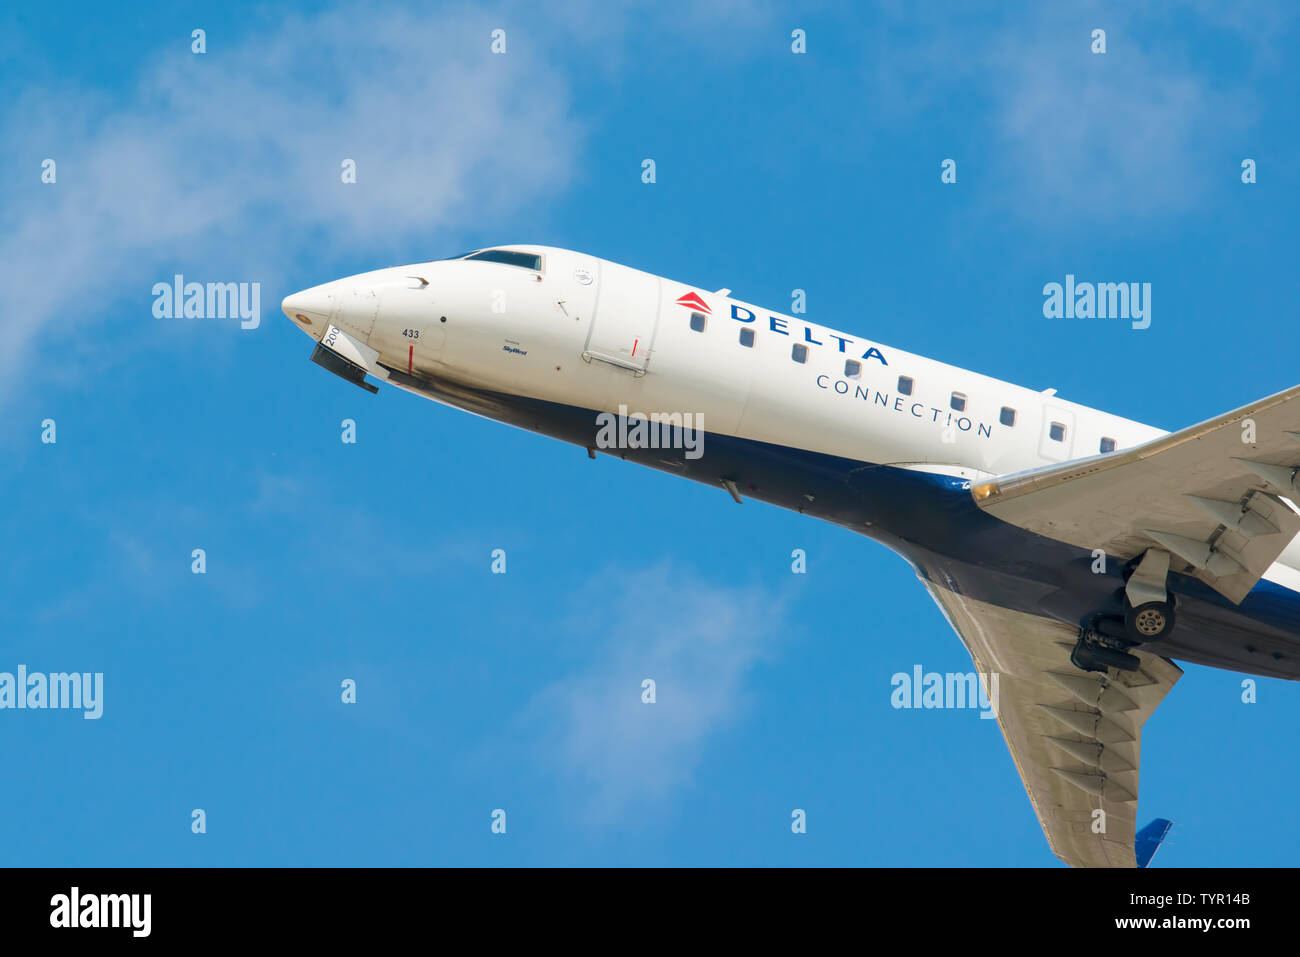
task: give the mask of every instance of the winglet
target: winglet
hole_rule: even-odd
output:
[[[1146,868],[1159,846],[1165,839],[1173,823],[1168,819],[1157,818],[1145,826],[1135,836],[1135,854],[1138,868]]]

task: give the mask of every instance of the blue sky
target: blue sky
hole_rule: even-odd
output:
[[[386,389],[371,398],[308,363],[308,341],[277,312],[284,294],[351,273],[509,241],[568,246],[785,311],[799,287],[815,322],[1173,429],[1295,384],[1297,75],[1286,68],[1300,29],[1285,4],[1077,4],[1067,11],[1001,4],[682,4],[324,6],[176,4],[119,21],[101,4],[43,4],[1,13],[0,313],[1,670],[104,672],[104,714],[0,711],[0,863],[33,865],[636,864],[1055,865],[996,725],[969,711],[895,711],[889,704],[893,672],[970,670],[965,651],[904,560],[847,531],[559,444]],[[1260,678],[1257,704],[1241,703],[1241,676],[1192,666],[1144,731],[1140,819],[1174,819],[1159,865],[1293,865],[1300,687]],[[1066,276],[1153,284],[1153,325],[1043,319],[1042,288]],[[153,318],[151,287],[178,272],[193,280],[261,282],[262,324]],[[640,704],[641,678],[657,679],[658,703]],[[808,552],[808,575],[790,574],[793,548]],[[808,834],[790,833],[791,809],[807,811]],[[357,160],[358,183],[340,184],[342,159]],[[492,549],[507,550],[507,574],[490,574]],[[192,549],[206,549],[207,574],[190,574]],[[944,158],[957,160],[957,184],[939,183]],[[1094,28],[1107,30],[1107,53],[1088,52]],[[342,419],[357,421],[357,444],[340,442]],[[1258,183],[1241,183],[1242,159],[1257,161]],[[506,809],[507,834],[490,833],[493,809]],[[207,812],[207,834],[191,834],[192,809]],[[506,29],[506,55],[488,51],[495,28]],[[793,29],[806,30],[808,53],[790,52]],[[206,30],[207,53],[189,52],[194,28]],[[344,678],[357,681],[357,703],[339,701]],[[657,183],[641,183],[642,159],[656,160]],[[57,444],[41,443],[42,420],[56,420]],[[40,182],[45,158],[57,161],[57,182]]]

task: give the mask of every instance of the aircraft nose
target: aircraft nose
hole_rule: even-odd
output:
[[[322,285],[291,294],[284,299],[281,306],[284,313],[307,331],[323,331],[328,324],[333,306],[333,293]]]

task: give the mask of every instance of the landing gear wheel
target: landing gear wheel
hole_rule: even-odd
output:
[[[1152,641],[1167,636],[1174,626],[1174,611],[1171,603],[1157,601],[1144,603],[1135,607],[1126,605],[1125,616],[1125,627],[1131,640],[1139,643]]]

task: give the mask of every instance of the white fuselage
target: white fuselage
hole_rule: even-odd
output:
[[[1132,446],[1166,433],[1159,429],[923,357],[818,324],[576,252],[541,246],[507,246],[539,256],[540,269],[482,261],[446,260],[379,270],[310,289],[285,299],[284,312],[317,340],[332,323],[379,354],[372,373],[387,378],[387,369],[471,388],[599,412],[691,413],[705,431],[879,465],[892,465],[976,480]],[[1265,577],[1300,589],[1300,543],[1294,540]],[[703,305],[682,304],[678,300],[693,294]],[[804,361],[795,361],[796,345],[806,347]],[[693,327],[692,314],[702,317],[702,330]]]

